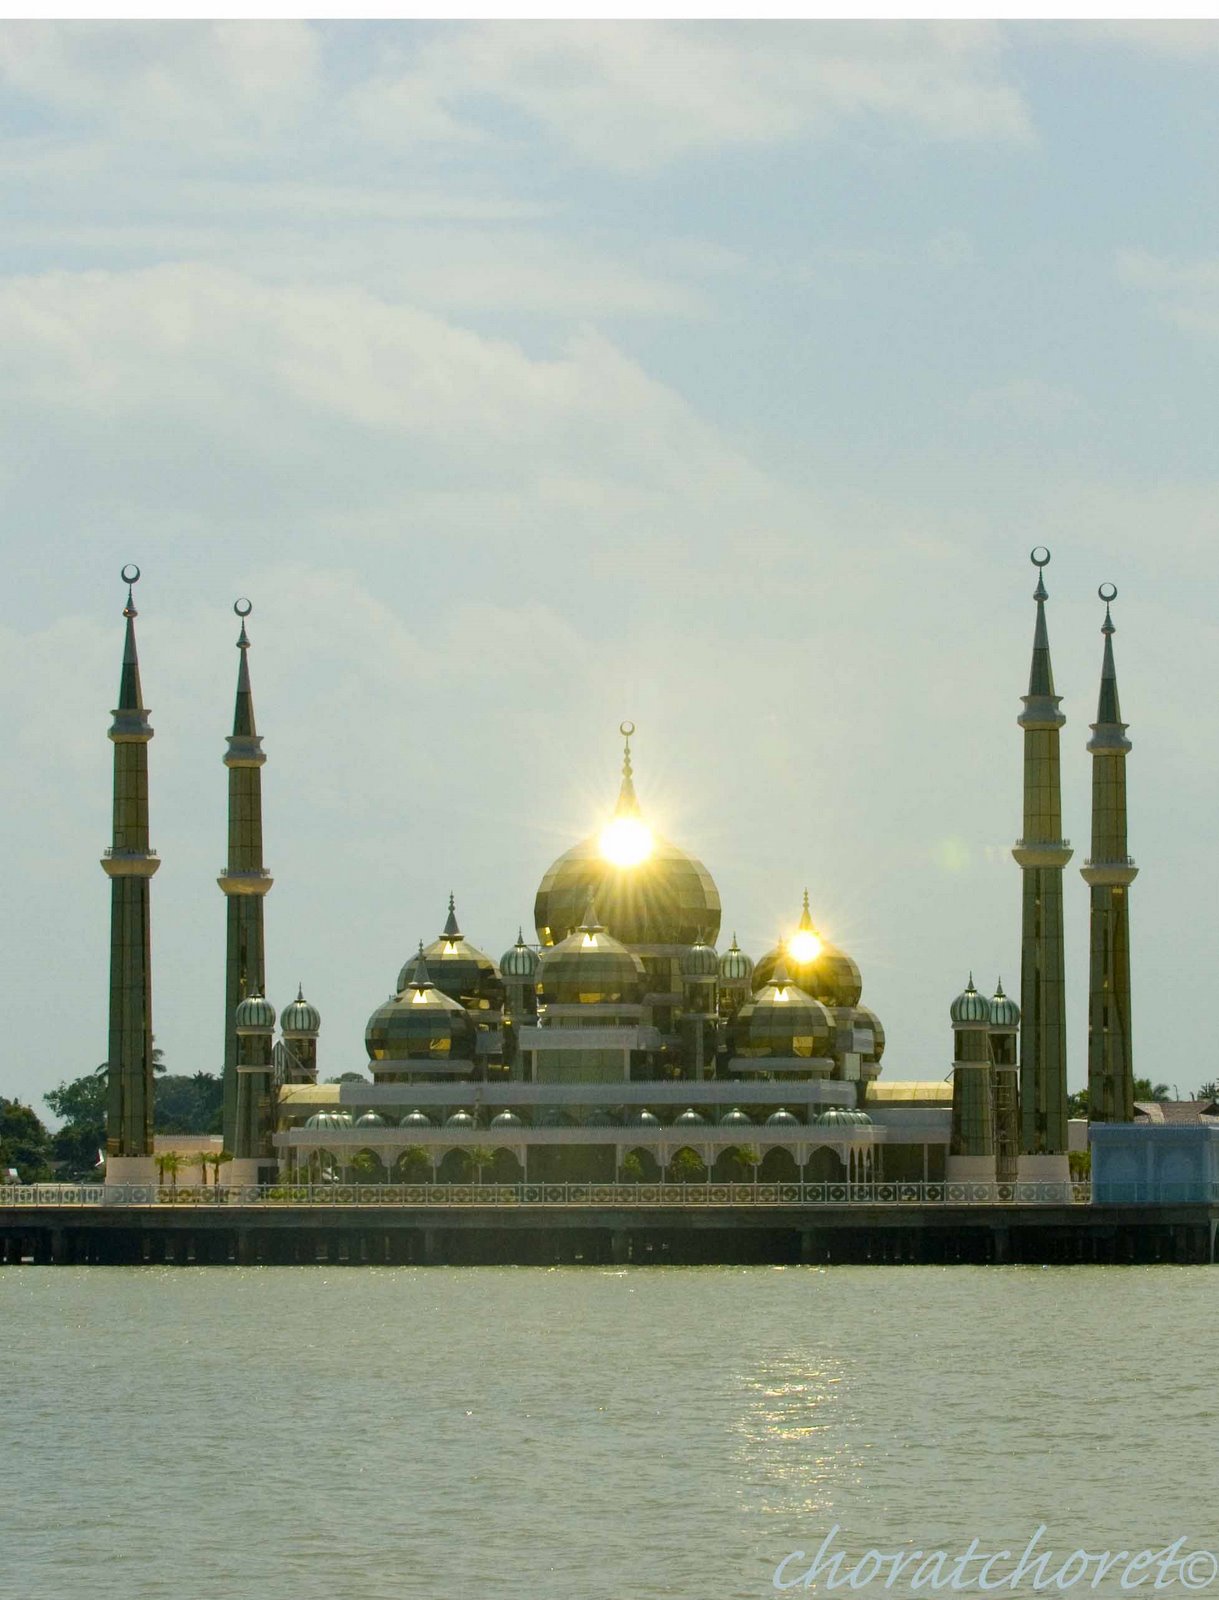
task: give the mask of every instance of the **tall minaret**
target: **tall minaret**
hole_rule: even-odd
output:
[[[248,663],[249,641],[244,623],[253,608],[248,600],[238,599],[233,610],[242,621],[237,645],[240,655],[233,728],[223,760],[229,771],[228,802],[228,858],[225,873],[217,881],[227,900],[223,1136],[225,1149],[235,1151],[238,1053],[237,1006],[248,996],[265,995],[263,900],[273,883],[263,863],[261,787],[261,768],[266,761],[256,729]]]
[[[1132,1122],[1134,1117],[1129,954],[1129,888],[1138,870],[1127,851],[1126,756],[1132,747],[1121,719],[1112,643],[1114,628],[1109,608],[1118,591],[1108,583],[1097,591],[1106,605],[1103,661],[1097,717],[1087,749],[1092,756],[1092,823],[1091,856],[1080,872],[1090,887],[1091,911],[1088,1047],[1089,1121]]]
[[[1034,596],[1037,612],[1029,687],[1018,724],[1024,731],[1024,828],[1012,852],[1023,874],[1020,1088],[1021,1122],[1021,1175],[1031,1180],[1067,1178],[1067,1120],[1066,1047],[1062,873],[1073,852],[1062,836],[1059,735],[1066,718],[1059,712],[1060,697],[1055,694],[1044,605],[1048,597],[1040,571]],[[1050,562],[1049,549],[1036,547],[1030,557],[1039,570]]]
[[[114,746],[114,771],[112,843],[101,863],[111,882],[111,944],[107,1117],[106,1126],[108,1182],[143,1181],[152,1177],[154,1103],[151,1011],[150,880],[161,863],[149,846],[147,748],[153,734],[143,702],[134,624],[137,614],[131,590],[141,575],[137,565],[123,567],[121,577],[128,586],[125,643],[118,700],[109,734]]]

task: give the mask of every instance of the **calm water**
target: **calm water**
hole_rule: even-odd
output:
[[[738,1600],[771,1594],[774,1565],[793,1548],[812,1552],[835,1522],[846,1550],[1019,1545],[1044,1521],[1054,1548],[1144,1548],[1177,1538],[1219,1549],[1215,1335],[1219,1272],[1214,1269],[857,1268],[807,1269],[58,1269],[0,1268],[0,1322],[5,1358],[0,1464],[0,1593],[24,1600],[387,1600],[484,1596],[500,1600]]]

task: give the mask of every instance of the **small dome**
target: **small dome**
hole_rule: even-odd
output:
[[[952,1003],[950,1010],[951,1021],[956,1026],[982,1026],[989,1025],[991,1019],[989,1002],[977,992],[971,973],[967,987]]]
[[[337,1127],[349,1127],[353,1126],[353,1119],[351,1113],[342,1111],[336,1111],[331,1113],[333,1125]]]
[[[831,1106],[818,1114],[814,1120],[814,1125],[826,1127],[844,1127],[856,1125],[856,1113],[852,1110],[843,1107]]]
[[[714,948],[700,939],[687,950],[681,960],[680,968],[682,978],[689,980],[700,980],[715,979],[719,976],[720,963]]]
[[[415,1109],[400,1119],[400,1127],[432,1128],[433,1122],[420,1109]]]
[[[281,1033],[285,1036],[314,1036],[320,1031],[320,1015],[315,1007],[304,999],[302,987],[298,985],[298,996],[282,1012],[280,1016]]]
[[[752,1126],[752,1122],[749,1116],[737,1106],[728,1111],[721,1119],[721,1126]]]
[[[511,1110],[505,1109],[493,1117],[490,1123],[490,1127],[523,1127],[524,1123],[520,1117]]]
[[[1004,992],[1001,981],[997,985],[996,991],[990,1003],[990,1024],[992,1028],[1013,1029],[1019,1026],[1021,1014],[1019,1006]]]
[[[384,1118],[372,1110],[366,1112],[356,1119],[355,1126],[360,1127],[383,1127],[387,1125]]]
[[[762,957],[755,967],[752,980],[755,991],[768,982],[782,959],[792,980],[809,995],[824,1005],[835,1008],[857,1006],[862,993],[862,981],[859,968],[852,958],[817,932],[811,919],[807,889],[804,896],[802,913],[795,932]]]
[[[458,1110],[449,1115],[445,1120],[444,1127],[473,1128],[477,1125],[472,1114],[464,1110]]]
[[[235,1014],[235,1022],[238,1033],[271,1032],[275,1026],[276,1016],[275,1008],[263,996],[251,994],[238,1004]]]
[[[766,1118],[766,1124],[770,1126],[783,1125],[799,1125],[799,1119],[785,1108],[780,1108]]]
[[[327,1111],[323,1110],[309,1117],[305,1124],[305,1128],[320,1129],[336,1129],[350,1125],[350,1118],[345,1119],[342,1114],[336,1111]]]
[[[583,1120],[585,1127],[600,1128],[612,1127],[617,1125],[616,1118],[604,1107],[592,1107]]]
[[[730,984],[742,984],[750,982],[754,969],[754,964],[751,958],[739,949],[735,932],[730,947],[719,960],[719,975],[722,982]]]
[[[365,1042],[370,1061],[376,1066],[385,1062],[438,1060],[442,1062],[472,1060],[475,1053],[475,1027],[463,1006],[435,986],[421,951],[412,966],[407,984],[373,1013],[366,1027]]]
[[[674,1126],[700,1126],[705,1124],[705,1118],[689,1106],[685,1111],[680,1114],[674,1121]]]
[[[629,1126],[646,1127],[659,1127],[659,1119],[649,1110],[644,1107],[629,1114],[626,1120]]]
[[[475,1010],[502,1007],[503,987],[499,972],[491,958],[467,941],[458,926],[454,896],[450,894],[447,920],[438,938],[422,950],[433,985],[449,998]],[[402,992],[410,982],[417,958],[412,957],[403,965],[398,978],[398,993]]]
[[[544,1005],[638,1003],[642,992],[644,972],[642,961],[611,936],[599,922],[590,900],[581,926],[561,942],[543,951],[539,963],[537,981],[539,997]]]
[[[731,1025],[731,1048],[734,1055],[743,1058],[825,1058],[831,1054],[835,1028],[825,1007],[789,980],[784,966],[780,962],[772,980],[740,1007]]]
[[[519,929],[517,943],[501,957],[500,968],[503,978],[531,981],[535,976],[539,962],[538,954],[523,941],[523,929]]]
[[[560,1106],[552,1105],[543,1105],[538,1110],[534,1119],[535,1126],[542,1128],[552,1128],[571,1127],[576,1125],[576,1119],[572,1112]]]

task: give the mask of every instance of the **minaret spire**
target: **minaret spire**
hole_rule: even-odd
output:
[[[228,857],[225,871],[217,880],[227,902],[225,999],[223,1136],[225,1147],[233,1151],[237,1119],[239,1042],[236,1015],[238,1005],[248,997],[264,997],[266,980],[263,917],[263,900],[273,883],[263,863],[261,769],[266,760],[256,728],[248,658],[250,642],[245,625],[253,607],[244,597],[233,604],[240,622],[238,675],[232,731],[223,760],[228,770]]]
[[[1134,1117],[1129,952],[1129,889],[1138,869],[1127,853],[1126,755],[1131,748],[1121,716],[1112,641],[1115,629],[1109,608],[1117,593],[1113,584],[1101,584],[1098,594],[1105,603],[1104,646],[1097,716],[1087,748],[1092,758],[1092,821],[1091,856],[1080,871],[1091,889],[1088,1048],[1089,1121],[1130,1122]]]
[[[624,739],[624,751],[620,791],[614,813],[615,817],[637,816],[641,813],[633,782],[633,772],[630,749],[630,740],[635,732],[635,723],[628,721],[620,723],[620,732]]]
[[[141,574],[137,565],[123,567],[121,577],[127,586],[126,629],[118,702],[108,734],[114,745],[114,774],[112,843],[101,863],[111,882],[111,947],[107,1119],[106,1123],[107,1179],[112,1182],[150,1178],[153,1147],[153,1092],[151,993],[150,880],[161,863],[149,845],[147,747],[153,735],[142,696],[136,640],[133,589]]]
[[[1029,1178],[1067,1178],[1067,1108],[1062,873],[1073,852],[1062,834],[1059,738],[1065,723],[1054,688],[1045,606],[1048,596],[1042,571],[1051,558],[1048,548],[1035,547],[1030,558],[1039,571],[1034,597],[1037,609],[1028,691],[1018,723],[1024,732],[1024,785],[1023,836],[1012,850],[1023,877],[1020,1084],[1021,1114],[1021,1176]]]

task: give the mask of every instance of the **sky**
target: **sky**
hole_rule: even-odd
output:
[[[153,1028],[172,1072],[219,1071],[223,1036],[226,750],[237,664],[234,598],[252,600],[250,666],[263,738],[269,998],[282,1009],[299,982],[322,1013],[321,1075],[364,1068],[363,1027],[418,941],[438,934],[452,890],[465,934],[494,957],[513,942],[549,861],[604,820],[617,791],[621,720],[633,720],[636,785],[650,821],[708,864],[724,900],[723,932],[758,957],[796,920],[805,886],[820,929],[854,955],[887,1034],[886,1078],[943,1078],[952,1063],[948,1005],[968,977],[1019,988],[1020,713],[1034,624],[1032,545],[1050,547],[1048,618],[1063,729],[1070,1085],[1086,1081],[1088,741],[1101,664],[1099,583],[1117,584],[1115,645],[1129,757],[1135,1071],[1191,1092],[1216,1066],[1191,1044],[1219,953],[1219,710],[1214,693],[1219,565],[1219,24],[0,24],[0,511],[10,598],[0,628],[8,775],[0,799],[9,851],[1,952],[8,981],[0,1093],[33,1101],[106,1057],[109,893],[97,861],[107,842],[125,561],[144,569],[135,598],[151,743]]]

